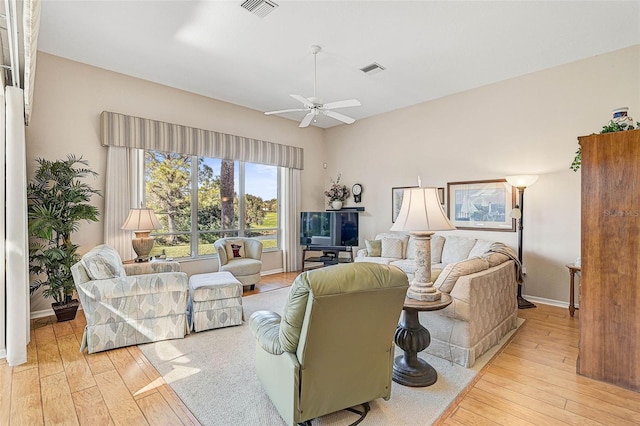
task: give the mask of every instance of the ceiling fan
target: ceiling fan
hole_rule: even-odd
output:
[[[333,109],[357,106],[362,105],[358,100],[354,99],[340,101],[327,103],[323,103],[322,99],[316,96],[317,53],[321,50],[321,46],[311,45],[311,51],[314,56],[314,89],[313,96],[308,98],[299,95],[291,94],[290,96],[303,104],[304,108],[297,108],[266,112],[265,115],[277,114],[290,112],[307,111],[307,113],[300,123],[298,127],[307,127],[317,115],[322,114],[333,118],[347,124],[352,124],[356,120],[343,114],[333,111]]]

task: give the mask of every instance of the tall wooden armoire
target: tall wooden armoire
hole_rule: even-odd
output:
[[[582,150],[581,247],[582,276],[579,318],[580,324],[580,342],[577,370],[578,374],[640,392],[640,129],[582,137],[578,138]]]

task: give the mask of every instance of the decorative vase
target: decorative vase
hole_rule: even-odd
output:
[[[342,208],[343,204],[343,202],[339,200],[335,200],[331,202],[331,205],[333,209],[338,210]]]
[[[634,123],[632,118],[628,114],[628,107],[622,107],[612,111],[613,115],[612,121],[617,124],[624,128],[629,127],[633,128]]]

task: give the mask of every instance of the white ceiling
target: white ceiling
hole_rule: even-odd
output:
[[[356,98],[363,106],[340,109],[341,113],[360,119],[640,43],[640,1],[327,1],[297,1],[275,0],[279,7],[262,19],[239,6],[243,1],[190,1],[186,0],[84,1],[43,0],[39,50],[73,60],[262,111],[300,107],[290,94],[313,96],[313,57],[309,47],[315,43],[323,48],[318,57],[317,95],[327,102]],[[384,65],[386,71],[367,76],[359,69],[374,62]],[[342,123],[321,115],[315,125],[326,128]],[[298,112],[281,115],[299,122],[306,113]]]

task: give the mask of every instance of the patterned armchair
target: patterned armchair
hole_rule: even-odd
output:
[[[182,337],[187,333],[186,308],[188,283],[186,274],[180,271],[180,265],[176,262],[165,262],[123,265],[117,251],[106,245],[99,245],[83,256],[81,261],[71,267],[75,284],[87,321],[80,350],[87,348],[89,353],[102,351],[120,347]]]
[[[214,246],[217,250],[219,263],[219,271],[226,271],[232,273],[237,280],[241,282],[243,286],[250,286],[251,291],[255,288],[255,284],[259,282],[261,274],[262,264],[261,258],[263,246],[261,241],[252,238],[234,237],[232,238],[222,238],[215,241]]]

